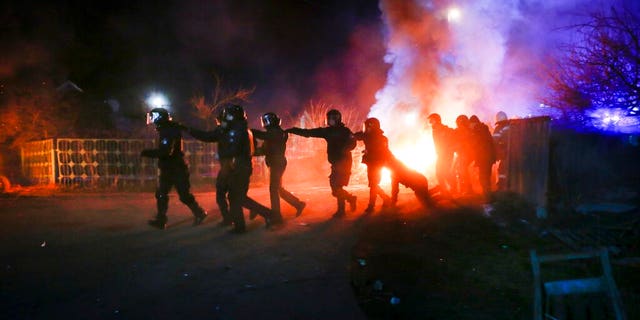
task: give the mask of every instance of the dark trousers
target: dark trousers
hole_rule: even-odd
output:
[[[384,203],[389,203],[390,199],[379,186],[381,179],[381,173],[383,166],[378,164],[373,164],[367,163],[367,174],[369,190],[369,198],[368,207],[374,207],[377,196],[380,196],[383,200]]]
[[[436,166],[436,175],[440,188],[444,191],[453,193],[457,192],[456,187],[456,182],[455,175],[452,168],[453,162],[453,154],[445,154],[441,155],[437,155]]]
[[[471,180],[469,171],[469,167],[472,161],[472,159],[467,155],[462,154],[458,157],[456,165],[456,171],[459,185],[458,190],[461,194],[473,194]]]
[[[485,202],[491,202],[491,179],[492,167],[493,163],[489,160],[480,160],[475,161],[479,171],[479,180]]]
[[[272,163],[269,167],[270,177],[269,191],[270,195],[271,209],[274,219],[282,219],[280,201],[281,198],[294,207],[297,208],[303,205],[301,201],[282,186],[282,177],[286,168],[286,162],[282,163]]]
[[[217,176],[215,185],[216,191],[216,202],[220,211],[222,217],[224,221],[229,222],[233,221],[229,215],[229,207],[228,198],[229,187],[228,183],[229,179],[227,174],[227,176],[220,171]]]
[[[343,186],[347,186],[350,178],[351,170],[351,159],[345,159],[331,164],[331,172],[329,177],[332,194],[337,200],[337,213],[344,213],[345,209],[345,202],[353,198],[354,196],[345,190]]]
[[[181,201],[190,208],[195,217],[204,214],[204,210],[199,206],[194,197],[190,192],[189,173],[186,165],[178,165],[160,169],[159,184],[155,194],[157,207],[157,219],[166,220],[166,216],[169,201],[168,194],[172,187],[175,187]]]
[[[251,171],[251,167],[241,166],[237,166],[234,170],[229,173],[228,186],[229,215],[236,229],[245,229],[245,221],[242,208],[244,203],[246,202],[250,179]]]
[[[227,222],[232,222],[234,221],[230,213],[229,196],[231,177],[231,172],[224,172],[221,170],[218,174],[216,181],[216,202],[219,208],[223,220]],[[242,207],[254,212],[266,219],[270,218],[271,214],[271,210],[258,202],[247,196],[245,196],[243,202]],[[247,190],[248,188],[248,182],[247,184]]]

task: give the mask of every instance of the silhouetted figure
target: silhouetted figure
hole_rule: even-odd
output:
[[[215,189],[216,202],[222,217],[222,221],[217,225],[223,227],[232,225],[232,220],[229,214],[228,193],[229,192],[227,172],[220,170],[216,177],[215,185],[216,191]],[[216,118],[216,128],[210,132],[202,131],[192,128],[185,128],[189,134],[198,140],[205,142],[219,142],[227,126],[227,122],[223,118],[223,114],[224,108],[221,108]],[[219,162],[219,153],[217,153],[216,158]]]
[[[508,160],[507,154],[509,147],[509,133],[510,125],[506,112],[500,111],[495,115],[495,127],[493,131],[493,139],[496,152],[497,170],[497,191],[505,191],[509,188],[507,184]]]
[[[327,143],[327,151],[328,161],[331,165],[331,172],[329,178],[332,194],[337,200],[337,210],[333,217],[343,217],[345,214],[345,201],[349,202],[351,211],[355,211],[356,207],[356,196],[351,194],[343,188],[348,185],[351,173],[352,159],[351,151],[356,147],[356,141],[351,130],[342,123],[341,114],[338,110],[332,109],[327,112],[326,117],[326,126],[312,129],[293,128],[287,129],[287,132],[306,137],[324,138]]]
[[[428,181],[426,177],[418,172],[408,167],[398,159],[392,156],[387,162],[387,166],[391,172],[392,182],[392,192],[391,199],[393,207],[397,204],[399,189],[399,183],[413,190],[416,197],[425,207],[433,207],[434,205],[433,200],[430,195]]]
[[[253,141],[252,133],[248,129],[246,114],[241,106],[231,105],[224,108],[220,126],[212,131],[202,131],[187,127],[188,132],[196,139],[207,142],[217,142],[220,167],[216,183],[216,192],[226,191],[229,205],[229,212],[227,217],[223,217],[223,224],[227,223],[224,218],[230,219],[234,226],[232,232],[237,233],[242,233],[246,231],[245,221],[242,207],[249,209],[252,215],[257,214],[262,216],[269,228],[271,221],[271,211],[247,196],[252,169]],[[217,200],[218,204],[224,204],[223,199]]]
[[[363,124],[363,131],[356,132],[354,135],[357,140],[363,140],[365,147],[362,162],[367,165],[367,174],[369,190],[369,199],[367,208],[365,209],[365,213],[370,213],[374,211],[377,195],[383,199],[383,207],[387,207],[391,204],[390,197],[381,189],[379,185],[381,178],[381,170],[387,163],[392,156],[388,148],[388,139],[383,135],[383,131],[380,127],[380,121],[376,118],[367,118]]]
[[[474,115],[470,119],[470,126],[472,134],[473,158],[475,165],[478,169],[479,176],[479,180],[485,202],[487,203],[491,202],[491,170],[496,158],[492,135],[487,125],[479,121],[478,117]]]
[[[269,112],[262,115],[261,120],[262,126],[266,131],[251,129],[255,138],[264,141],[256,155],[264,155],[266,164],[269,168],[269,189],[271,205],[271,209],[273,214],[272,223],[276,224],[282,221],[280,201],[281,197],[296,209],[296,217],[300,215],[305,207],[306,203],[297,198],[282,186],[282,177],[285,171],[287,164],[287,160],[285,156],[288,133],[281,128],[281,120],[275,113]]]
[[[157,209],[157,213],[155,219],[148,221],[149,225],[161,229],[166,227],[167,219],[168,201],[169,203],[168,193],[174,185],[179,196],[180,201],[187,205],[194,215],[194,225],[200,225],[208,214],[199,206],[190,190],[189,173],[188,168],[183,158],[183,153],[181,149],[182,143],[181,125],[172,121],[167,110],[163,108],[153,108],[147,115],[147,124],[153,123],[158,133],[158,148],[154,149],[146,149],[141,152],[142,157],[158,158],[159,176],[159,183],[155,193]]]
[[[436,174],[439,186],[441,191],[447,193],[457,193],[457,187],[456,178],[453,169],[453,164],[455,149],[455,130],[443,124],[442,125],[440,114],[434,113],[427,118],[432,129],[432,134],[437,158],[436,161]]]
[[[457,176],[458,184],[459,185],[458,189],[461,194],[473,194],[469,171],[469,166],[473,160],[472,135],[469,123],[469,118],[465,115],[461,115],[456,118],[455,141],[456,161],[455,159],[454,169]]]

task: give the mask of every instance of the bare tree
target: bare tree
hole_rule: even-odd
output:
[[[314,103],[312,100],[304,110],[300,119],[300,126],[307,128],[321,127],[325,125],[326,113],[332,109],[338,109],[341,113],[343,123],[352,130],[359,128],[363,121],[366,115],[351,108],[341,107],[337,107],[329,104],[321,103]]]
[[[602,11],[591,13],[587,16],[586,22],[566,27],[575,33],[575,40],[562,46],[559,57],[548,68],[550,90],[543,100],[546,104],[560,109],[568,119],[581,114],[588,109],[606,107],[620,110],[629,116],[639,116],[640,98],[640,20],[637,13],[625,8],[611,8],[608,12]]]
[[[212,129],[218,112],[226,105],[232,103],[237,103],[248,102],[251,95],[254,91],[254,88],[250,89],[241,88],[236,90],[228,90],[223,87],[221,78],[216,74],[214,74],[215,84],[213,92],[210,99],[206,99],[202,94],[192,97],[190,101],[195,109],[194,116],[204,121],[207,129],[208,130]]]

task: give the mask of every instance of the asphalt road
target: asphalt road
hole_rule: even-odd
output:
[[[220,218],[214,203],[214,192],[196,192],[195,197],[211,215],[202,226],[193,227],[190,211],[179,201],[175,193],[171,194],[168,230],[158,230],[148,227],[145,222],[155,214],[154,193],[55,193],[35,195],[0,196],[0,313],[3,319],[316,319],[365,319],[350,288],[349,269],[351,250],[357,238],[367,194],[365,186],[350,187],[358,196],[358,210],[339,220],[330,219],[336,205],[328,187],[289,188],[309,204],[300,217],[295,218],[295,209],[283,202],[284,228],[274,231],[267,231],[261,218],[248,222],[248,234],[235,235],[216,225]],[[249,190],[249,195],[268,206],[267,186],[260,186]]]

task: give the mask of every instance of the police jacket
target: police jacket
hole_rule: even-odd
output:
[[[239,166],[251,168],[251,158],[253,154],[253,149],[254,143],[252,134],[248,127],[246,120],[236,121],[230,122],[225,130],[222,130],[222,133],[218,142],[218,151],[220,160],[223,165],[228,164],[234,169]]]
[[[364,142],[365,148],[362,160],[363,163],[374,166],[381,166],[387,163],[392,156],[390,151],[388,148],[388,139],[383,134],[383,130],[379,130],[371,132],[364,132],[360,131],[353,134],[356,140],[361,140]]]
[[[306,137],[316,137],[325,139],[327,143],[327,154],[329,163],[334,164],[342,161],[351,160],[351,151],[356,147],[356,141],[352,132],[343,124],[332,127],[324,127],[309,129],[294,128],[288,129],[288,132]]]
[[[432,135],[434,143],[435,150],[437,155],[443,156],[448,155],[452,155],[455,151],[455,133],[454,129],[440,123],[433,125],[432,130]]]
[[[188,128],[187,130],[190,135],[196,139],[200,141],[207,142],[219,142],[224,132],[224,130],[220,125],[213,130],[211,131],[205,131],[199,130],[192,128]]]
[[[492,164],[496,159],[496,155],[493,138],[489,130],[487,125],[483,123],[477,123],[472,130],[472,143],[473,157],[476,162],[487,163]]]
[[[492,135],[496,151],[496,155],[497,159],[504,159],[508,150],[508,144],[510,124],[509,120],[504,120],[496,123],[496,127],[495,127]]]
[[[285,155],[286,149],[286,145],[288,138],[288,133],[278,126],[271,126],[266,128],[266,131],[252,129],[251,131],[255,139],[264,140],[261,150],[261,152],[265,157],[265,161],[268,167],[274,164],[279,164],[286,163],[286,159]]]
[[[180,125],[173,122],[167,122],[157,126],[156,129],[159,135],[158,140],[158,149],[146,149],[142,151],[141,156],[145,157],[156,158],[158,159],[158,166],[162,169],[178,165],[185,165],[183,158],[183,153],[181,149],[182,145],[182,128]]]

